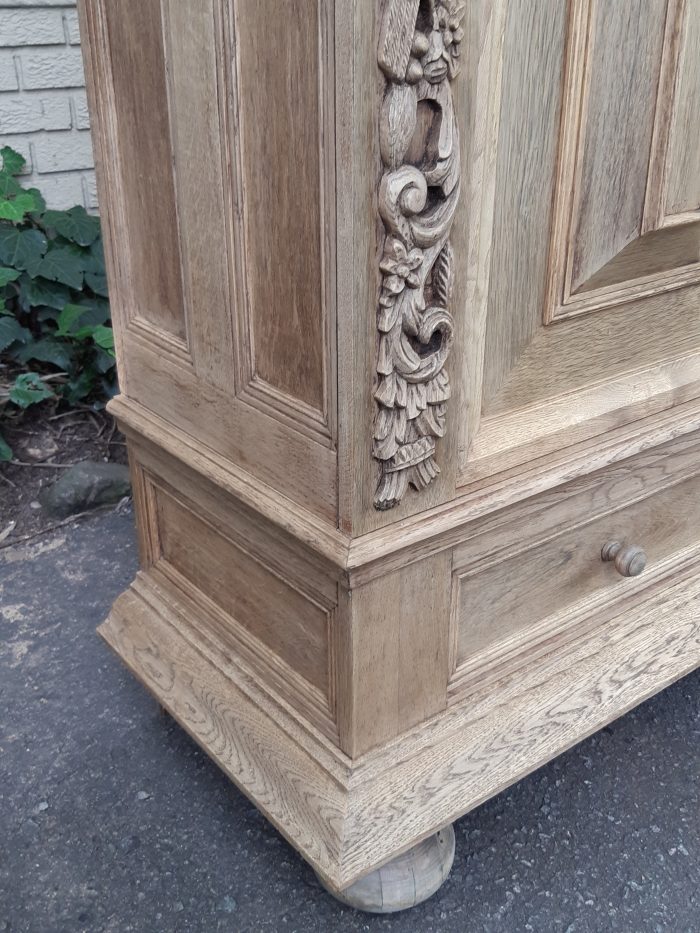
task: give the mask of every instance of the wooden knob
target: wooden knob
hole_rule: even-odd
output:
[[[615,568],[622,576],[629,577],[636,576],[642,573],[646,566],[647,558],[643,549],[635,545],[628,545],[615,541],[610,541],[602,547],[601,556],[603,561],[614,561]]]

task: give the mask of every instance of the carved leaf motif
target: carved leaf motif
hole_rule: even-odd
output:
[[[435,439],[445,434],[446,403],[450,396],[449,378],[444,368],[453,340],[453,321],[449,308],[454,282],[454,258],[449,236],[458,200],[460,167],[459,140],[450,84],[457,72],[464,2],[454,0],[385,0],[377,61],[387,80],[380,116],[379,139],[384,171],[378,192],[379,212],[387,232],[379,268],[382,276],[377,313],[378,343],[376,368],[379,381],[374,395],[377,405],[372,453],[382,467],[374,502],[376,509],[389,509],[401,502],[409,484],[420,491],[440,473],[435,458]],[[439,136],[435,155],[429,133],[416,139],[418,105],[427,100],[435,113]]]
[[[454,254],[449,239],[438,256],[432,271],[432,286],[434,301],[446,308],[451,298],[454,279]]]

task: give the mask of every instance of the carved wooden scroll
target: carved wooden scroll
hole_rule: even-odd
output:
[[[464,3],[460,0],[385,0],[377,60],[388,81],[380,113],[380,147],[384,170],[379,190],[379,210],[386,232],[380,269],[382,278],[377,319],[379,342],[377,361],[378,385],[374,395],[378,405],[374,429],[373,456],[380,462],[382,470],[374,501],[376,509],[387,510],[400,502],[409,483],[418,490],[427,486],[439,472],[435,457],[435,439],[444,435],[446,404],[451,392],[444,366],[453,340],[453,320],[449,309],[453,280],[453,257],[449,236],[459,196],[460,178],[459,140],[450,84],[458,72]]]

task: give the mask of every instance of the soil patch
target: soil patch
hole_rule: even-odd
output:
[[[117,429],[114,419],[105,411],[96,411],[88,407],[69,408],[53,402],[46,402],[9,417],[7,411],[2,412],[2,434],[13,450],[13,461],[0,463],[0,548],[43,532],[56,525],[56,518],[46,513],[39,503],[39,495],[42,489],[53,484],[65,469],[84,460],[127,463],[125,439]]]

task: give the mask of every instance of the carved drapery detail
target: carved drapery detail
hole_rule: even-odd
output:
[[[380,268],[382,275],[377,321],[379,336],[373,455],[381,464],[381,475],[373,503],[377,509],[386,510],[400,503],[409,483],[420,491],[440,472],[435,459],[435,439],[444,435],[446,404],[451,392],[445,365],[453,339],[453,319],[449,309],[454,275],[454,262],[449,236],[459,196],[460,180],[460,146],[450,83],[458,73],[464,2],[460,0],[385,0],[380,31],[378,62],[387,80],[380,116],[380,148],[384,171],[379,190],[379,211],[386,231]]]

